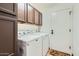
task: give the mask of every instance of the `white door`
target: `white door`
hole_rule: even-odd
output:
[[[52,14],[52,22],[53,26],[52,24],[53,34],[51,41],[50,39],[51,44],[51,48],[57,50],[68,53],[70,53],[71,55],[72,51],[72,11],[69,9],[65,10],[63,10],[57,11]]]
[[[26,50],[27,56],[42,56],[42,41],[39,37],[38,39],[32,41],[28,43],[26,47],[27,51]]]

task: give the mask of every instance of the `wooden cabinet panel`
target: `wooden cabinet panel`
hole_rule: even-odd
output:
[[[39,20],[40,18],[39,22],[40,20],[40,25],[42,25],[42,13],[39,14]]]
[[[34,11],[33,7],[29,4],[28,5],[28,23],[30,23],[34,24]]]
[[[18,3],[18,20],[24,22],[25,22],[25,4],[23,3]]]
[[[41,13],[31,5],[27,3],[26,4],[24,3],[18,3],[18,20],[22,22],[33,24],[38,25],[42,25],[42,13]]]
[[[42,13],[41,13],[35,9],[35,24],[38,25],[42,25]]]
[[[25,7],[25,20],[27,24],[28,21],[28,4],[26,2]]]
[[[17,36],[16,33],[17,35],[16,28],[17,30],[16,25],[16,21],[14,19],[6,17],[0,16],[0,55],[4,55],[10,53],[8,54],[13,53],[15,54],[16,52],[16,40]]]
[[[16,13],[17,5],[14,3],[0,3],[0,11],[4,12],[9,14],[16,15]]]
[[[40,21],[39,22],[40,18],[39,17],[39,13],[36,9],[35,12],[35,24],[39,25]]]

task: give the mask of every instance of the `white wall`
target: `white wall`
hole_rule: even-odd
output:
[[[41,29],[42,32],[50,33],[51,27],[51,19],[50,12],[46,11],[44,11],[43,14],[42,22],[43,22]]]
[[[37,31],[38,30],[38,26],[29,24],[25,23],[27,24],[24,24],[18,23],[18,31],[22,30],[26,30]]]

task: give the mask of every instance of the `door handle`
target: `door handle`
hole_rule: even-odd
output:
[[[51,31],[51,34],[53,34],[53,28]]]

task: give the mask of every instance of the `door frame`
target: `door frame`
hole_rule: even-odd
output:
[[[73,52],[73,23],[72,25],[73,21],[73,18],[72,20],[73,14],[73,10],[74,9],[70,8],[63,9],[65,8],[61,9],[51,12],[54,13],[52,12],[57,12],[65,10],[69,10],[72,11],[71,16],[71,21],[72,19],[71,24],[71,30],[72,28],[71,37],[72,35],[71,42],[72,40],[71,45],[72,49],[71,47],[71,53],[70,53],[72,56]],[[52,46],[51,42],[53,38],[50,38],[50,49],[52,49],[52,47],[51,44]],[[53,37],[53,35],[49,36],[52,37]],[[51,28],[52,29],[53,29],[52,25]],[[52,21],[51,20],[51,22],[52,22]]]

